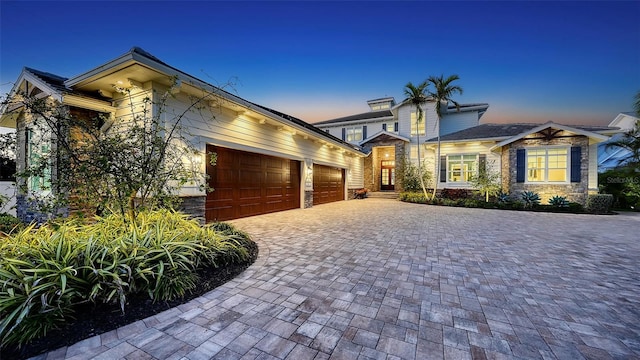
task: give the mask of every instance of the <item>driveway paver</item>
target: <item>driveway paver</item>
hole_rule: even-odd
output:
[[[425,206],[382,199],[369,199],[335,203],[231,221],[251,234],[261,247],[258,261],[237,278],[197,299],[161,314],[41,356],[42,359],[137,358],[190,359],[623,359],[640,358],[640,217],[637,213],[607,216],[521,212]]]

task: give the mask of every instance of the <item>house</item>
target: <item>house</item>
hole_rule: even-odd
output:
[[[544,124],[483,124],[442,136],[440,145],[439,172],[436,177],[438,188],[471,188],[469,181],[472,174],[476,173],[480,166],[488,166],[492,171],[500,174],[503,193],[518,194],[524,191],[532,191],[539,194],[544,204],[553,196],[564,196],[570,201],[584,204],[589,193],[597,193],[598,189],[597,165],[598,161],[598,145],[608,139],[610,135],[619,131],[618,127],[599,126],[565,125],[549,122]],[[435,161],[437,138],[426,140],[427,156]]]
[[[132,115],[131,107],[140,105],[146,98],[153,99],[171,89],[173,95],[169,100],[167,113],[183,111],[190,102],[190,97],[208,94],[213,98],[208,107],[199,110],[215,117],[215,121],[204,123],[206,116],[187,115],[183,120],[190,125],[191,139],[201,154],[217,153],[217,163],[215,167],[201,160],[198,167],[209,176],[209,184],[215,191],[207,193],[194,186],[184,186],[180,191],[185,209],[192,214],[204,218],[209,222],[249,216],[295,208],[305,208],[319,204],[347,199],[352,190],[364,187],[363,166],[365,154],[356,146],[296,118],[236,96],[171,66],[138,47],[134,47],[123,55],[94,68],[69,78],[25,67],[10,94],[14,96],[21,93],[39,97],[46,97],[62,105],[74,116],[91,118],[98,113],[106,115],[112,121],[126,123]],[[29,126],[33,120],[19,108],[4,108],[0,120],[0,126],[16,128],[18,141],[17,170],[24,170],[35,150],[53,151],[56,140],[42,136],[43,142],[33,143],[35,129]],[[17,214],[23,220],[29,221],[43,215],[35,212],[29,205],[29,193],[46,193],[46,182],[51,180],[45,177],[36,179],[18,179]],[[52,164],[49,176],[54,177],[57,171]],[[128,89],[130,96],[124,96],[119,89]]]
[[[437,122],[436,101],[430,98],[422,107],[424,118],[420,123],[416,123],[416,108],[407,101],[396,104],[394,97],[386,97],[367,101],[370,111],[345,117],[318,122],[314,125],[332,135],[352,144],[360,146],[368,155],[364,161],[364,186],[373,191],[402,191],[400,177],[402,173],[402,160],[406,158],[414,163],[418,163],[418,147],[423,145],[426,139],[437,136],[439,126],[441,135],[452,133],[478,125],[480,119],[490,106],[486,103],[468,104],[461,104],[458,110],[454,105],[442,104],[443,113],[441,121]],[[420,152],[420,159],[429,162],[424,151]],[[433,166],[433,158],[430,165]]]
[[[623,164],[630,154],[630,150],[620,147],[611,146],[610,143],[615,141],[619,141],[624,137],[624,133],[634,128],[640,120],[638,117],[631,113],[619,113],[616,117],[609,125],[611,127],[616,127],[620,129],[618,133],[613,135],[608,141],[600,143],[598,147],[598,172],[604,172],[617,167]]]
[[[368,100],[369,112],[318,122],[316,126],[345,141],[359,146],[368,154],[364,162],[364,185],[375,191],[400,191],[401,158],[417,163],[419,159],[431,171],[439,189],[472,189],[471,178],[481,166],[489,166],[490,170],[500,175],[502,188],[505,193],[517,194],[523,191],[533,191],[539,194],[544,202],[555,195],[564,196],[570,201],[585,203],[588,193],[597,193],[598,146],[608,140],[611,135],[621,131],[620,126],[632,124],[627,118],[618,118],[608,126],[596,126],[566,125],[549,122],[545,124],[480,124],[480,119],[490,106],[485,103],[461,104],[459,108],[446,104],[441,121],[437,123],[436,104],[432,98],[423,105],[425,120],[417,125],[415,107],[407,102],[396,104],[393,97]],[[440,129],[440,157],[437,159],[438,125]],[[418,158],[418,146],[422,149]]]

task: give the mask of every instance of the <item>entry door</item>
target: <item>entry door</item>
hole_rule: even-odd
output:
[[[394,190],[395,180],[395,160],[382,160],[381,163],[381,190]]]

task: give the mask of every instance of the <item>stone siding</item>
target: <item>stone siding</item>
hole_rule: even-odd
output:
[[[305,191],[304,194],[304,208],[311,208],[313,205],[313,192],[312,190],[310,191]]]
[[[383,153],[390,150],[381,149],[383,147],[394,147],[392,153],[394,157],[393,158],[389,157],[388,160],[395,160],[395,192],[401,192],[402,190],[400,185],[402,181],[401,177],[403,173],[402,168],[402,160],[405,156],[405,142],[401,140],[391,140],[387,141],[382,141],[364,144],[363,152],[371,152],[364,160],[364,187],[372,191],[380,191],[381,186],[380,181],[381,173],[380,162],[383,158]]]
[[[206,200],[207,196],[190,196],[186,197],[181,197],[181,203],[178,207],[179,211],[183,212],[193,218],[201,219],[201,222],[204,222],[205,218],[206,206]]]
[[[561,196],[566,197],[568,201],[585,204],[588,192],[589,139],[584,136],[573,136],[569,133],[562,132],[556,136],[567,136],[565,137],[556,137],[550,140],[540,139],[540,134],[534,134],[510,144],[503,150],[502,157],[502,175],[503,191],[511,194],[515,199],[522,191],[532,191],[538,193],[541,198],[541,204],[548,204],[548,200],[554,196]],[[544,183],[540,184],[528,183],[517,183],[517,171],[516,167],[517,159],[517,149],[530,148],[538,146],[558,146],[556,145],[575,146],[581,146],[581,181],[558,184]],[[568,164],[570,167],[570,151],[568,154]]]

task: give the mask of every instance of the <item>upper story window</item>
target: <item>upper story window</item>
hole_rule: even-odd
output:
[[[370,106],[371,110],[374,111],[385,110],[390,108],[390,103],[385,103],[381,104],[375,104]]]
[[[418,123],[417,122],[417,114],[415,110],[411,112],[411,136],[421,135],[425,135],[426,133],[425,121],[424,117],[424,115],[422,120]]]
[[[566,182],[568,178],[568,148],[564,147],[559,148],[555,147],[545,148],[541,148],[527,149],[526,155],[527,177],[527,182]]]
[[[478,170],[478,156],[474,154],[472,155],[451,155],[447,156],[447,182],[469,182],[472,176],[476,174]]]
[[[382,123],[382,130],[393,133],[397,133],[398,129],[398,123],[393,121],[389,121],[389,122]]]
[[[363,127],[361,126],[357,126],[355,127],[345,128],[345,140],[348,142],[357,142],[362,140],[363,138]]]

